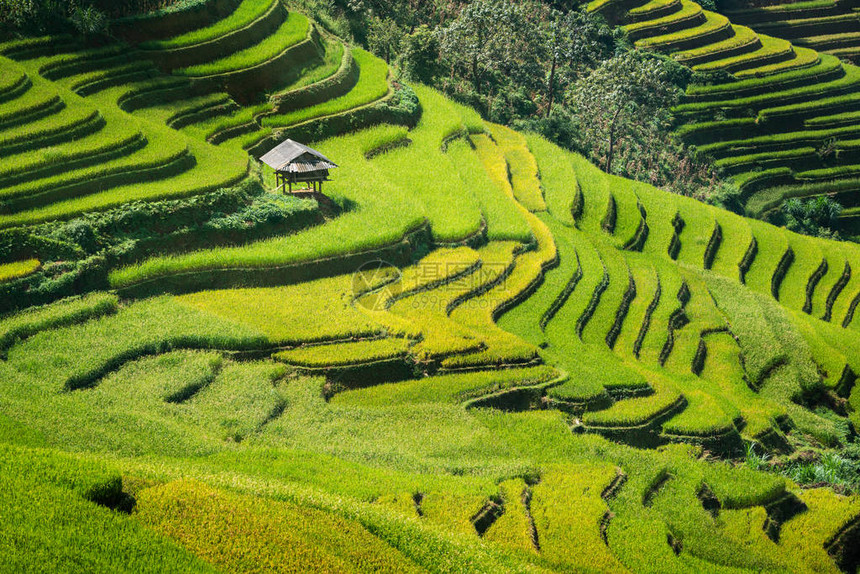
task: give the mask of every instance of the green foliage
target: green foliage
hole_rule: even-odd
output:
[[[814,236],[823,237],[838,238],[834,231],[838,226],[837,220],[843,209],[841,204],[831,197],[827,196],[819,196],[814,198],[804,199],[793,198],[788,200],[783,204],[782,209],[787,228],[796,232]]]
[[[68,1],[39,0],[24,2],[16,0],[1,0],[0,5],[0,24],[11,29],[27,30],[38,32],[58,31],[68,24],[66,19],[73,9],[73,3]]]
[[[576,147],[606,171],[649,182],[684,195],[707,195],[707,189],[718,185],[718,178],[708,166],[696,160],[690,150],[676,144],[669,135],[672,118],[669,108],[677,102],[690,77],[690,71],[671,60],[656,57],[645,52],[633,51],[624,53],[604,62],[590,74],[582,77],[575,85],[571,94],[574,118],[582,135]]]
[[[72,24],[79,34],[85,37],[97,35],[105,32],[108,28],[108,19],[106,15],[98,10],[91,6],[79,7],[74,8],[70,18]]]
[[[644,138],[646,132],[660,129],[659,122],[668,122],[665,111],[661,117],[657,112],[665,109],[679,98],[678,89],[669,82],[668,71],[661,60],[646,56],[640,56],[638,52],[631,52],[608,61],[590,75],[579,82],[575,90],[576,112],[584,138],[583,147],[596,157],[601,159],[604,170],[611,173],[616,146],[619,141],[633,141]]]
[[[851,460],[834,453],[828,452],[821,456],[819,461],[798,461],[787,465],[781,470],[785,475],[798,484],[807,485],[815,484],[819,485],[826,484],[836,487],[840,487],[849,492],[856,492],[860,485],[860,468],[857,461]]]
[[[402,64],[404,73],[408,79],[425,84],[430,85],[441,71],[441,67],[439,63],[439,55],[440,49],[438,36],[428,25],[423,24],[403,38]]]
[[[492,76],[509,76],[517,82],[527,85],[538,83],[541,70],[539,63],[542,55],[542,48],[536,25],[530,21],[529,14],[525,7],[507,0],[478,0],[467,5],[450,25],[443,29],[440,50],[442,58],[451,62],[453,66],[469,77],[476,92],[485,93],[487,83],[495,83]]]

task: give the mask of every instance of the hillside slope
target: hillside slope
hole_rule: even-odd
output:
[[[860,246],[805,237],[600,171],[583,158],[537,137],[485,122],[473,111],[422,85],[409,88],[391,80],[384,62],[318,30],[315,23],[274,1],[245,0],[226,12],[192,12],[133,49],[120,45],[89,50],[58,38],[16,40],[1,45],[0,136],[10,143],[3,197],[1,286],[25,300],[32,290],[85,293],[0,318],[0,475],[8,487],[0,490],[0,550],[10,570],[71,569],[134,571],[733,572],[855,572],[860,531],[860,497],[744,463],[745,447],[781,462],[833,454],[855,443],[860,393],[855,383],[860,369]],[[102,241],[100,221],[131,226],[138,235],[162,233],[158,214],[184,210],[204,220],[232,195],[213,189],[269,176],[248,160],[287,136],[305,140],[338,163],[312,225],[272,224],[266,236],[222,237],[221,227],[188,227],[177,245],[154,242],[146,249],[87,256],[87,243]],[[65,278],[72,262],[93,259],[105,275],[92,283]],[[224,45],[242,41],[244,50],[229,56]]]
[[[707,11],[692,1],[593,0],[588,7],[622,26],[638,48],[664,52],[698,72],[728,72],[735,80],[713,85],[690,85],[685,102],[674,109],[681,125],[677,135],[715,160],[715,164],[725,170],[740,187],[747,215],[759,218],[778,206],[787,198],[834,194],[846,208],[843,216],[846,229],[853,231],[856,219],[857,192],[860,187],[857,147],[860,103],[860,69],[828,54],[816,52],[814,43],[807,46],[794,34],[786,34],[777,26],[781,11],[769,8],[744,12],[767,15],[750,22],[742,16],[737,22],[732,11],[724,15]],[[857,14],[848,9],[847,14],[835,16],[833,23],[812,23],[830,34],[851,34],[858,25]],[[800,33],[804,20],[793,31]]]

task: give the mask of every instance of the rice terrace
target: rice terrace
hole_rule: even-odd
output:
[[[852,0],[27,0],[0,0],[0,572],[467,572],[860,573],[860,66],[860,4]]]

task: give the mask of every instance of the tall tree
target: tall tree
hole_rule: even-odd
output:
[[[546,52],[549,57],[549,70],[546,88],[546,102],[545,115],[550,116],[557,92],[567,90],[571,83],[595,67],[602,61],[611,57],[622,41],[624,36],[620,28],[609,27],[601,16],[590,13],[583,9],[564,12],[554,10],[550,13],[546,30]]]
[[[538,23],[531,21],[529,4],[516,3],[511,0],[476,0],[464,6],[457,18],[442,30],[441,55],[455,69],[463,69],[471,80],[475,91],[483,95],[485,84],[512,80],[521,83],[537,84],[542,74],[541,62],[544,48]]]
[[[672,80],[676,72],[669,61],[638,51],[629,51],[605,61],[590,74],[576,83],[573,96],[575,116],[579,123],[583,139],[582,144],[593,157],[602,159],[604,170],[611,174],[616,150],[621,143],[654,140],[654,134],[669,131],[665,128],[671,120],[670,107],[679,100],[682,91]]]

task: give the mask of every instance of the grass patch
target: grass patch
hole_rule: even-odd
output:
[[[96,318],[116,311],[118,307],[118,299],[114,294],[96,293],[82,297],[73,298],[38,308],[33,308],[0,321],[0,349],[5,349],[13,345],[16,341],[30,337],[42,331],[46,331]]]

